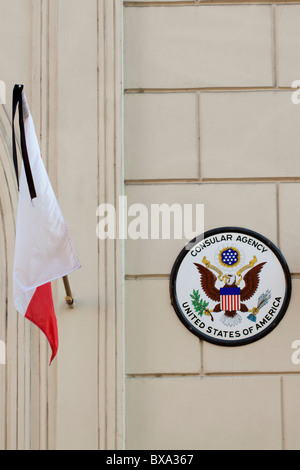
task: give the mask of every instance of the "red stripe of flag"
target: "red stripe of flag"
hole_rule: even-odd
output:
[[[50,362],[50,366],[56,355],[58,350],[58,333],[57,322],[53,302],[51,282],[37,288],[33,296],[26,312],[25,317],[27,319],[37,326],[45,335],[52,349],[52,356]]]

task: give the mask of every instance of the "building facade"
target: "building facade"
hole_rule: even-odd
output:
[[[0,0],[1,36],[1,80],[5,85],[5,103],[0,108],[1,209],[0,214],[0,336],[2,356],[0,363],[0,449],[134,449],[204,449],[300,449],[298,428],[300,375],[300,324],[297,300],[300,293],[300,271],[298,201],[300,194],[299,137],[300,117],[299,92],[300,1],[209,1],[33,0]],[[187,240],[173,237],[152,237],[135,224],[135,238],[123,227],[138,216],[137,204],[151,210],[152,204],[204,205],[204,231],[226,226],[242,227],[261,233],[278,247],[288,263],[292,279],[292,299],[284,318],[272,333],[257,342],[236,348],[224,348],[201,340],[185,328],[174,312],[169,293],[170,274],[175,261]],[[73,239],[82,268],[69,277],[76,304],[72,310],[66,305],[63,281],[52,283],[61,343],[56,361],[49,367],[49,348],[44,336],[14,311],[12,296],[12,276],[16,213],[18,196],[11,155],[11,93],[16,82],[24,84],[48,173]],[[113,235],[102,240],[98,230],[104,203],[117,209]]]

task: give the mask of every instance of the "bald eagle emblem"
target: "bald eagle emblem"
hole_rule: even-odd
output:
[[[266,263],[264,262],[255,266],[257,261],[256,257],[248,266],[245,266],[244,270],[251,268],[243,277],[241,269],[236,275],[229,273],[225,275],[219,270],[213,266],[204,257],[203,262],[206,266],[196,263],[194,263],[200,275],[200,283],[202,290],[211,301],[216,302],[215,307],[211,310],[206,309],[204,313],[210,317],[214,321],[213,313],[221,313],[219,320],[226,326],[232,327],[242,323],[242,316],[238,313],[250,313],[248,320],[255,321],[256,316],[262,306],[266,302],[262,302],[256,308],[249,309],[246,302],[250,301],[257,291],[259,287],[260,279],[260,275]],[[220,254],[222,262],[234,266],[238,261],[238,252],[231,253],[226,250]],[[217,287],[218,280],[222,282],[224,286]],[[210,270],[214,270],[220,273],[218,277]],[[263,300],[268,301],[269,291]]]

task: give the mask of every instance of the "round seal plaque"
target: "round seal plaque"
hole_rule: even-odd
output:
[[[207,232],[190,243],[182,250],[175,263],[171,274],[170,289],[172,304],[179,318],[190,331],[202,339],[215,344],[226,346],[238,346],[248,344],[258,340],[270,333],[278,324],[285,314],[289,304],[291,295],[291,276],[286,262],[279,250],[267,239],[258,233],[245,229],[233,227],[225,227]]]

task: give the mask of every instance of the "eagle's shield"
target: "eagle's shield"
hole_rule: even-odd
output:
[[[221,309],[221,310],[229,312],[235,311],[239,311],[240,309],[240,297],[241,289],[236,287],[226,287],[220,289]]]

